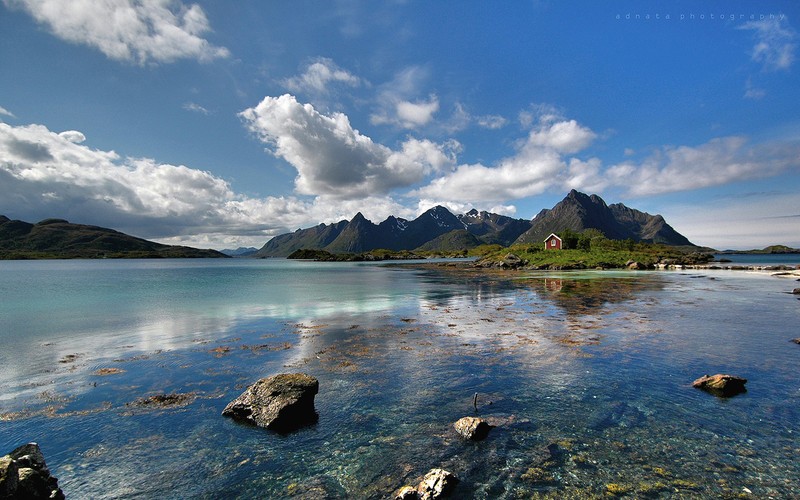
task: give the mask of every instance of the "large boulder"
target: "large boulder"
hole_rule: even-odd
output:
[[[454,427],[457,433],[463,437],[470,440],[482,440],[487,436],[492,427],[488,422],[481,418],[468,416],[460,419],[454,423]]]
[[[39,446],[35,443],[29,443],[19,447],[7,455],[0,458],[0,499],[13,498],[38,499],[56,499],[60,500],[65,498],[63,491],[58,486],[58,480],[51,475]]]
[[[290,431],[317,421],[318,416],[314,408],[314,397],[318,392],[319,384],[317,379],[307,374],[299,373],[295,374],[281,374],[261,379],[249,387],[237,398],[226,406],[221,414],[246,422],[277,431]]]
[[[724,374],[717,374],[712,376],[706,375],[695,380],[692,385],[693,387],[705,390],[719,396],[728,397],[741,393],[746,392],[745,386],[747,379],[735,376]]]

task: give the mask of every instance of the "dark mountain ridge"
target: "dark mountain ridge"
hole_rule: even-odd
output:
[[[135,237],[110,229],[97,226],[74,224],[62,219],[47,219],[35,224],[0,216],[0,258],[13,259],[38,258],[102,258],[106,257],[149,258],[180,258],[187,257],[218,258],[227,256],[219,252],[182,246],[166,245]]]
[[[552,233],[558,233],[566,229],[579,232],[592,228],[601,231],[607,238],[621,240],[630,239],[638,241],[678,246],[694,246],[688,239],[673,229],[661,215],[653,215],[630,208],[620,203],[607,205],[603,199],[596,195],[588,195],[572,190],[566,197],[551,209],[544,209],[533,219],[531,228],[517,238],[516,243],[540,243]]]
[[[254,257],[284,257],[299,249],[324,250],[333,253],[359,253],[379,249],[398,251],[413,250],[423,247],[427,250],[451,250],[455,240],[450,237],[439,241],[448,248],[439,248],[439,243],[432,241],[454,231],[466,231],[475,237],[466,239],[462,234],[458,239],[472,245],[501,242],[506,245],[514,241],[518,236],[531,227],[530,221],[484,212],[471,211],[467,214],[456,216],[444,207],[437,206],[428,210],[412,221],[391,216],[379,224],[374,224],[359,213],[350,221],[345,220],[330,225],[322,224],[311,228],[277,236],[270,240],[256,253]]]

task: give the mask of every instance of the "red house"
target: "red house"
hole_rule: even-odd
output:
[[[562,250],[562,240],[556,234],[552,233],[545,239],[545,250]]]

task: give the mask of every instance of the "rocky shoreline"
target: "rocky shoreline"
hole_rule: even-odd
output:
[[[584,266],[532,266],[514,254],[508,254],[502,259],[486,259],[474,261],[455,260],[445,262],[397,263],[401,265],[419,267],[454,268],[478,270],[509,270],[532,271],[609,270],[648,270],[671,271],[694,270],[769,272],[776,276],[800,278],[800,266],[778,265],[748,265],[709,263],[684,263],[662,262],[655,265],[649,265],[634,261],[628,261],[624,267],[600,267],[588,268]]]

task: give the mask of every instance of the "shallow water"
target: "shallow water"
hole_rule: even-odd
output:
[[[591,497],[611,492],[650,497],[733,497],[739,494],[783,498],[796,494],[800,385],[797,375],[800,347],[795,344],[800,304],[790,293],[796,282],[763,274],[731,271],[673,272],[587,272],[494,274],[367,264],[229,260],[225,261],[0,262],[0,336],[4,345],[0,383],[0,452],[32,440],[38,442],[69,498],[189,497],[235,497],[382,498],[439,466],[461,478],[456,497],[467,498]],[[304,371],[320,379],[316,424],[285,436],[220,417],[222,408],[257,378],[287,371]],[[748,378],[747,393],[724,400],[690,387],[692,380],[706,373],[731,373]],[[497,425],[484,442],[463,442],[451,427],[459,417],[477,414]],[[164,407],[137,404],[141,397],[174,393],[190,395],[180,406]]]

